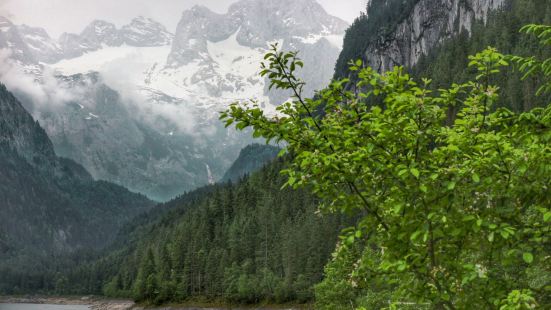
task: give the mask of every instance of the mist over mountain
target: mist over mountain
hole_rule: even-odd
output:
[[[112,240],[123,223],[152,207],[153,203],[143,196],[131,192],[119,186],[103,181],[95,181],[92,177],[82,166],[67,158],[58,157],[46,132],[28,113],[19,102],[4,86],[0,83],[0,177],[5,181],[0,186],[0,248],[0,261],[11,260],[15,263],[20,255],[56,253],[66,253],[80,249],[101,248]]]
[[[261,61],[270,44],[277,43],[287,49],[299,50],[307,69],[300,74],[308,85],[305,92],[309,95],[327,85],[333,73],[333,67],[339,53],[347,23],[326,13],[315,0],[291,1],[247,0],[233,3],[226,14],[217,14],[204,7],[196,6],[182,13],[181,20],[173,34],[158,22],[148,18],[138,17],[119,29],[112,23],[97,18],[78,34],[65,33],[56,41],[40,28],[15,25],[5,18],[1,18],[0,47],[5,48],[1,54],[0,77],[42,124],[52,139],[57,152],[84,165],[95,178],[112,181],[158,200],[165,200],[209,182],[209,169],[214,179],[220,179],[238,155],[241,148],[252,142],[250,135],[223,128],[218,119],[218,113],[231,103],[256,98],[269,112],[289,97],[289,93],[268,91],[266,81],[258,77]]]

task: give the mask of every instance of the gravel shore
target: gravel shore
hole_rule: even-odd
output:
[[[90,305],[92,310],[126,310],[133,309],[134,305],[134,302],[130,300],[110,300],[93,296],[75,297],[51,297],[29,296],[23,297],[0,297],[0,303],[18,303],[41,304],[71,305]]]
[[[75,297],[47,297],[35,296],[13,297],[9,296],[5,297],[0,296],[0,303],[17,303],[40,304],[75,305],[89,305],[92,310],[299,310],[296,308],[288,308],[250,307],[246,308],[238,307],[225,307],[223,308],[180,306],[145,307],[137,305],[132,300],[116,300],[93,296]],[[311,308],[300,308],[304,310]]]

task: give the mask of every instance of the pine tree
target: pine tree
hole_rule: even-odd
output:
[[[149,248],[141,263],[137,279],[135,283],[134,290],[134,296],[136,300],[141,301],[154,301],[158,294],[158,286],[156,270],[155,258],[153,252],[151,248]]]

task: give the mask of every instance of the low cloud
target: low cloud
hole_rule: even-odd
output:
[[[30,70],[40,71],[38,67],[23,67],[10,58],[12,52],[7,49],[0,49],[0,80],[9,90],[17,93],[21,93],[29,97],[33,102],[36,108],[40,110],[59,106],[76,98],[77,93],[76,89],[70,90],[63,86],[54,75],[53,71],[46,69],[41,71],[41,81],[37,80],[36,76],[27,72]]]
[[[101,71],[100,78],[97,83],[103,83],[108,87],[116,91],[120,96],[120,101],[133,119],[143,122],[160,131],[174,131],[192,136],[210,135],[216,130],[205,124],[201,128],[197,127],[197,117],[202,117],[196,109],[190,104],[185,104],[181,102],[170,102],[155,100],[150,97],[148,93],[138,88],[139,83],[134,78],[143,76],[139,65],[135,63],[135,57],[128,55],[127,57],[105,64]],[[11,51],[7,49],[0,49],[0,80],[10,91],[24,96],[32,102],[33,109],[32,113],[35,118],[40,120],[42,112],[51,111],[58,111],[69,103],[74,102],[94,111],[95,105],[91,95],[97,85],[92,85],[97,82],[88,79],[75,83],[66,80],[49,67],[27,66],[23,67],[11,58]]]
[[[126,55],[126,56],[107,63],[102,66],[100,74],[103,82],[109,87],[118,92],[121,97],[123,103],[126,104],[128,109],[134,113],[134,117],[136,117],[155,127],[159,126],[159,118],[168,122],[180,132],[192,135],[196,135],[197,123],[196,119],[198,111],[188,104],[181,102],[169,102],[162,100],[156,100],[150,96],[151,94],[138,87],[144,82],[136,79],[143,78],[146,66],[142,63],[139,56],[131,54]]]
[[[0,1],[0,16],[3,16],[9,19],[13,18],[14,16],[8,8],[11,2],[11,0],[4,0]]]

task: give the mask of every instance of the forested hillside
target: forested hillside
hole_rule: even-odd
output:
[[[236,160],[224,175],[220,182],[225,182],[229,181],[236,182],[242,177],[261,168],[276,158],[280,150],[280,148],[271,145],[251,144],[240,151],[239,157]]]
[[[32,118],[10,92],[0,83],[0,177],[1,181],[0,186],[0,292],[14,292],[38,288],[43,284],[24,280],[28,275],[44,273],[53,257],[60,256],[86,249],[99,249],[111,242],[121,226],[134,216],[152,207],[153,203],[143,196],[132,193],[121,187],[104,181],[94,181],[84,168],[70,160],[56,157],[52,144],[45,132]]]
[[[201,298],[236,303],[310,301],[313,296],[313,285],[322,280],[322,270],[334,249],[340,229],[348,225],[341,216],[322,216],[317,213],[318,201],[304,191],[281,189],[284,179],[279,171],[284,167],[284,162],[280,160],[245,178],[238,184],[223,184],[200,189],[156,208],[138,219],[138,224],[130,224],[112,248],[113,252],[94,264],[74,270],[68,277],[69,288],[61,293],[101,292],[114,297],[133,297],[140,301],[159,303]]]

